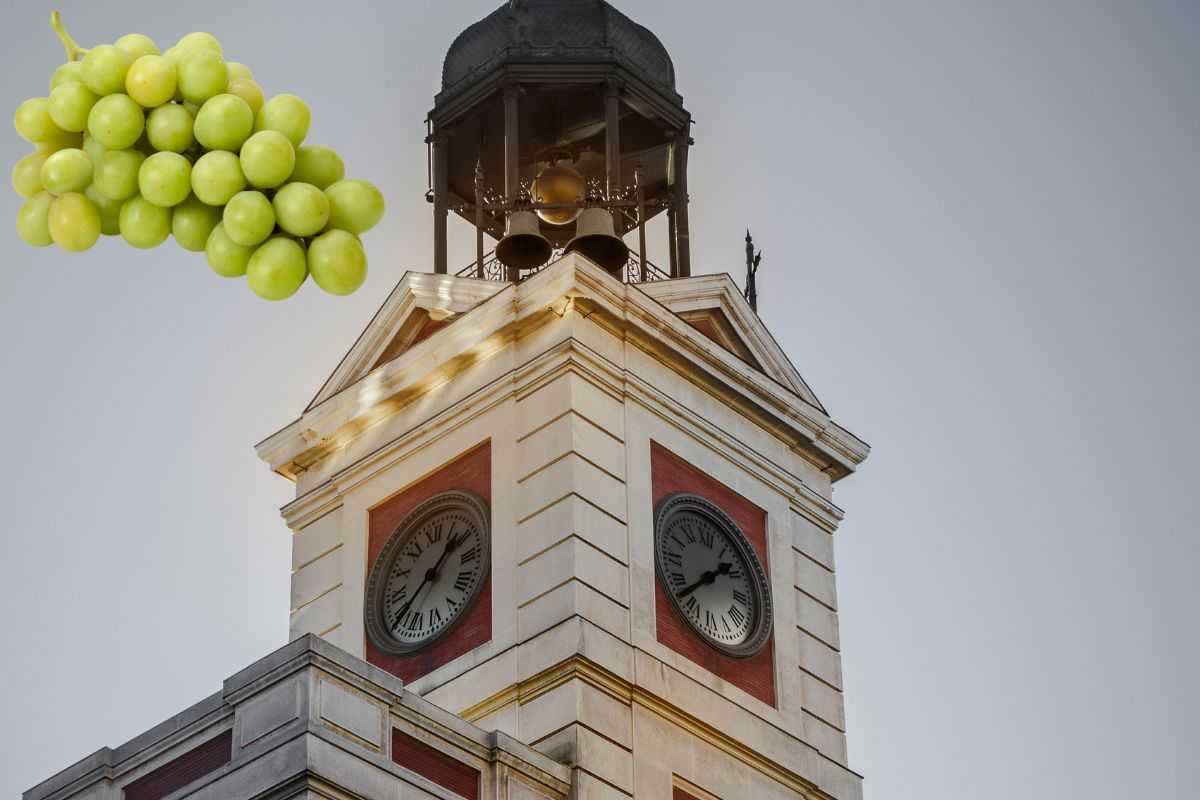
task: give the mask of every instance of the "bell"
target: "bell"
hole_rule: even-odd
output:
[[[564,253],[577,252],[613,274],[619,272],[627,262],[630,250],[621,238],[615,235],[613,218],[610,212],[602,208],[592,207],[583,210],[576,223],[576,234],[565,247]]]
[[[495,247],[496,258],[507,267],[520,270],[530,269],[543,265],[552,255],[552,244],[540,233],[538,217],[531,211],[514,211],[507,218],[505,235]]]

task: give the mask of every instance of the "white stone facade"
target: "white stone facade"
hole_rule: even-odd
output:
[[[367,511],[477,445],[490,439],[492,495],[492,641],[410,683],[408,689],[487,730],[500,731],[572,766],[575,798],[670,798],[673,784],[721,798],[861,797],[861,780],[847,766],[832,538],[842,513],[831,501],[831,486],[866,457],[866,445],[834,423],[725,275],[626,286],[578,256],[567,256],[518,285],[409,273],[302,417],[257,447],[270,467],[296,481],[297,498],[282,511],[294,534],[291,634],[318,634],[354,656],[364,657],[363,594],[367,570]],[[652,440],[765,510],[775,625],[775,708],[659,643],[655,629],[650,446]],[[686,323],[678,313],[719,308],[761,367],[757,370]],[[416,308],[453,322],[385,364],[371,367]]]

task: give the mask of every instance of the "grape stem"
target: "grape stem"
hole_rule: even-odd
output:
[[[82,58],[88,51],[78,45],[66,30],[62,22],[61,16],[58,11],[51,12],[51,26],[58,36],[66,52],[68,62]]]

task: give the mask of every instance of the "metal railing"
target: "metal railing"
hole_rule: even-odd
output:
[[[622,270],[622,280],[627,283],[645,283],[671,279],[669,273],[646,259],[644,274],[640,254],[631,249],[630,254]],[[497,259],[494,249],[484,254],[482,268],[474,260],[455,273],[456,277],[475,278],[503,282],[509,281],[509,269]],[[519,271],[519,280],[524,280],[536,274],[546,266],[558,260],[565,252],[561,249],[555,248],[546,264],[532,269]]]

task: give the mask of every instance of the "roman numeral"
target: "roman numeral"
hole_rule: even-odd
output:
[[[689,526],[684,526],[684,533],[687,538],[689,543],[696,543],[696,536],[691,527]]]
[[[404,555],[408,558],[415,560],[421,556],[423,549],[415,539],[411,543],[411,547],[404,551]]]
[[[706,609],[705,612],[705,627],[711,631],[715,623],[715,619],[710,611]]]
[[[740,569],[735,569],[730,571],[729,576],[732,578],[741,578],[743,574]]]
[[[726,633],[732,633],[732,630],[729,625],[727,620],[726,620],[725,616],[721,616],[721,621],[725,629]]]
[[[478,555],[477,546],[473,546],[469,549],[462,552],[461,559],[461,563],[466,564],[475,560]]]
[[[749,606],[749,599],[747,595],[739,590],[733,590],[733,596],[735,601],[744,605]]]
[[[412,613],[405,624],[406,629],[410,631],[419,631],[423,628],[424,624],[423,622],[424,612],[418,611]]]
[[[666,553],[666,560],[668,563],[678,567],[682,567],[682,556],[678,553]]]
[[[459,574],[453,586],[460,591],[465,593],[470,586],[472,573],[470,570],[462,570]]]
[[[710,529],[702,529],[700,533],[700,537],[705,546],[710,550],[713,548],[715,541],[715,533]]]
[[[688,611],[694,613],[698,613],[699,606],[694,596],[689,596],[685,602],[685,606]]]
[[[679,572],[673,572],[669,574],[669,579],[673,585],[680,587],[685,586],[686,581],[683,574]]]
[[[735,625],[741,626],[746,619],[745,615],[738,609],[736,605],[731,605],[727,613],[734,621]]]
[[[718,555],[718,559],[722,559],[728,551],[728,545],[723,545],[721,552]]]
[[[448,613],[453,614],[458,605],[459,604],[448,596],[445,601],[448,607]]]
[[[431,525],[431,526],[426,532],[427,545],[431,545],[442,540],[444,523],[439,522]]]
[[[430,621],[431,627],[440,623],[442,619],[440,611],[436,607],[430,608]]]
[[[687,547],[680,539],[673,535],[672,534],[671,540],[677,544],[680,549]]]

